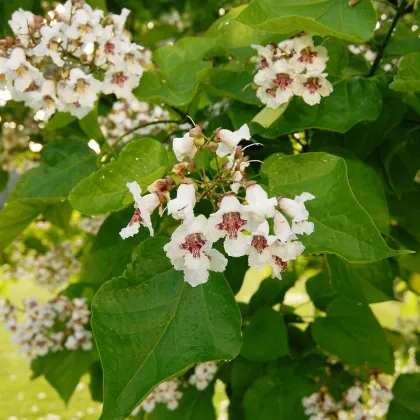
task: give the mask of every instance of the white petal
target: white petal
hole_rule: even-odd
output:
[[[223,254],[222,254],[218,251],[214,249],[212,249],[206,252],[206,253],[209,258],[210,266],[209,264],[209,269],[216,272],[221,272],[225,271],[228,261]]]
[[[303,234],[309,235],[313,233],[314,231],[314,223],[306,221],[295,222],[293,221],[292,225],[292,229],[293,233],[302,235]]]
[[[135,202],[138,203],[140,202],[141,194],[142,190],[138,183],[134,181],[135,182],[130,182],[126,183],[127,188],[128,188],[131,193],[133,197]]]
[[[292,239],[295,235],[293,234],[298,232],[292,232],[292,230],[290,227],[289,223],[283,214],[277,211],[276,210],[274,217],[274,232],[277,238],[282,242],[287,242],[291,237]]]
[[[240,233],[238,233],[238,235],[237,239],[232,239],[226,238],[224,242],[224,248],[226,252],[229,256],[235,257],[239,257],[247,254],[249,250],[249,247],[246,236]]]
[[[209,277],[209,274],[207,270],[185,270],[184,275],[184,281],[188,283],[193,287],[203,284],[207,282]]]
[[[248,262],[250,267],[257,268],[261,268],[265,266],[269,261],[271,257],[271,253],[268,248],[264,250],[261,254],[256,251],[256,250],[252,248],[249,255]]]
[[[122,239],[126,239],[133,236],[139,232],[140,224],[138,223],[134,223],[131,225],[129,225],[121,230],[120,233],[120,235]]]

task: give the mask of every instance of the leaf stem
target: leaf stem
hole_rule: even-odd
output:
[[[405,0],[401,0],[401,2],[396,11],[396,14],[382,44],[379,48],[376,58],[370,70],[368,77],[372,77],[375,73],[379,65],[382,58],[384,52],[386,48],[394,30],[399,19],[405,11]]]

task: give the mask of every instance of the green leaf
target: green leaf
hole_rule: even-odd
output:
[[[394,251],[388,247],[367,212],[356,199],[351,189],[348,178],[346,164],[343,158],[323,153],[307,153],[295,156],[282,156],[273,163],[269,173],[269,182],[271,195],[293,197],[307,191],[314,195],[315,199],[306,203],[310,214],[310,219],[315,225],[315,232],[310,236],[301,237],[308,253],[331,253],[339,255],[348,261],[354,263],[368,263],[399,254],[402,251]]]
[[[98,358],[97,351],[85,351],[81,350],[73,351],[64,350],[56,353],[50,353],[45,356],[36,358],[31,365],[31,369],[33,370],[34,378],[44,375],[47,380],[58,393],[65,403],[67,404],[82,376]]]
[[[338,257],[331,255],[328,258],[328,263],[331,275],[331,281],[335,290],[342,295],[356,302],[366,304],[382,302],[394,299],[393,286],[393,281],[396,275],[395,270],[388,259],[368,264],[349,264]]]
[[[223,97],[227,97],[249,104],[259,105],[260,102],[251,86],[253,79],[253,75],[246,71],[233,71],[226,69],[218,68],[216,69],[212,69],[209,75],[207,89],[211,93]]]
[[[279,357],[284,356],[289,354],[289,349],[285,324],[282,315],[278,312],[269,307],[263,307],[256,312],[251,318],[250,325],[245,328],[243,332],[243,343],[241,351],[241,355],[252,361],[264,361],[273,360]]]
[[[248,261],[248,257],[246,256],[236,258],[228,258],[228,263],[224,274],[231,288],[234,295],[238,293],[242,286],[246,273],[249,268]]]
[[[100,128],[98,120],[98,112],[97,106],[83,118],[78,121],[80,127],[89,139],[99,140],[103,138],[103,134]]]
[[[411,93],[416,91],[420,91],[420,52],[414,52],[405,56],[401,62],[400,62],[398,71],[394,78],[393,82],[390,84],[390,88],[399,91],[407,92]]]
[[[89,388],[93,401],[103,402],[103,372],[102,367],[100,361],[98,361],[93,363],[89,371],[90,375],[90,379]]]
[[[248,360],[241,356],[239,356],[231,362],[231,371],[230,380],[233,392],[237,395],[241,395],[244,394],[246,390],[256,378],[262,375],[264,371],[264,367],[263,363],[255,362]]]
[[[25,173],[20,179],[15,188],[10,194],[6,203],[0,214],[0,249],[2,249],[27,227],[35,217],[50,205],[64,201],[73,187],[96,169],[96,156],[85,143],[79,141],[67,139],[68,140],[56,140],[45,147],[41,153],[44,161],[41,165]]]
[[[420,373],[414,373],[412,374],[408,374],[400,375],[397,380],[392,389],[393,397],[387,415],[388,420],[420,420],[420,402],[418,396],[420,392]]]
[[[389,215],[387,202],[382,181],[374,169],[359,159],[346,149],[327,149],[327,151],[335,155],[343,157],[345,160],[348,172],[348,178],[350,186],[359,204],[366,210],[381,233],[389,233]]]
[[[154,57],[160,68],[160,71],[149,72],[145,72],[142,77],[139,85],[133,92],[138,99],[161,101],[173,106],[183,106],[189,104],[197,92],[198,86],[207,74],[212,63],[201,60],[209,50],[213,48],[215,44],[215,40],[211,38],[201,37],[187,37],[182,39],[172,46],[167,46],[156,50]]]
[[[389,182],[393,190],[399,193],[418,191],[418,185],[413,181],[420,167],[420,125],[411,123],[397,126],[388,134],[386,142],[382,144],[381,151],[382,158]]]
[[[150,390],[164,380],[199,362],[232,359],[238,354],[241,345],[240,314],[229,286],[223,275],[212,272],[207,284],[193,288],[183,281],[183,272],[175,271],[162,249],[168,239],[154,238],[144,242],[137,247],[133,257],[133,262],[123,276],[114,279],[103,285],[94,298],[92,305],[92,325],[104,371],[104,407],[101,419],[124,420]]]
[[[174,410],[168,410],[164,404],[157,404],[155,408],[147,417],[148,420],[215,420],[216,416],[212,401],[213,393],[213,387],[209,386],[205,391],[199,391],[195,388],[190,386],[186,389],[180,389],[183,395],[179,401],[179,406]]]
[[[329,35],[347,40],[360,42],[369,40],[373,33],[376,23],[376,13],[370,0],[361,0],[355,7],[350,7],[347,0],[300,0],[298,4],[293,0],[253,0],[238,16],[237,21],[254,28],[274,33],[298,33],[302,31],[323,36]]]
[[[146,229],[141,229],[139,233],[133,237],[122,240],[119,233],[122,228],[127,225],[133,214],[133,209],[129,208],[121,212],[114,213],[106,219],[95,238],[93,239],[91,247],[85,259],[80,276],[79,281],[94,284],[99,287],[100,285],[113,278],[122,275],[131,261],[133,251],[141,242],[149,237],[149,231]]]
[[[317,318],[312,327],[312,335],[319,346],[329,353],[338,356],[342,362],[359,366],[362,366],[366,363],[370,369],[378,369],[386,373],[393,373],[394,366],[393,353],[391,348],[387,342],[385,334],[369,307],[355,303],[343,297],[338,297],[327,306],[327,316],[322,318]]]
[[[262,420],[271,420],[275,419],[288,420],[306,420],[307,416],[303,413],[302,398],[310,395],[316,391],[316,387],[310,382],[303,378],[289,374],[285,375],[280,374],[275,377],[265,376],[256,380],[247,391],[244,398],[245,414],[246,420],[251,420],[255,419]]]
[[[51,205],[46,208],[43,213],[44,217],[54,225],[62,229],[66,232],[68,231],[71,217],[73,209],[70,205],[67,200],[66,201]]]
[[[262,281],[258,290],[251,298],[249,305],[251,311],[255,311],[264,306],[270,306],[270,307],[283,302],[286,292],[296,283],[296,274],[292,271],[287,271],[282,274],[282,278],[280,281],[276,278],[268,278]]]
[[[283,114],[267,130],[253,121],[251,127],[254,132],[268,138],[276,138],[282,135],[311,128],[314,128],[343,133],[361,121],[372,121],[377,119],[380,113],[382,102],[381,93],[373,81],[365,79],[346,79],[334,85],[334,91],[327,97],[322,99],[320,104],[312,106],[308,105],[301,98],[296,97],[292,100]]]
[[[311,144],[311,150],[322,150],[326,147],[335,146],[345,148],[350,150],[361,159],[365,158],[373,152],[384,140],[388,132],[398,124],[400,123],[405,113],[407,108],[404,103],[395,98],[389,97],[383,97],[383,103],[379,117],[373,121],[363,121],[355,125],[348,131],[342,135],[333,132],[315,131]]]
[[[167,153],[163,145],[155,140],[146,138],[131,141],[131,142],[123,148],[117,160],[103,167],[85,179],[73,189],[69,197],[69,200],[72,206],[81,212],[88,215],[97,215],[120,210],[127,206],[133,199],[126,186],[126,183],[135,181],[139,182],[142,188],[164,175],[168,164],[168,160]]]
[[[56,130],[65,127],[77,119],[76,117],[67,112],[56,112],[52,117],[45,126],[44,130],[51,131]]]
[[[248,57],[255,54],[255,50],[249,46],[255,44],[264,44],[273,41],[273,35],[269,33],[256,29],[250,27],[240,23],[235,19],[246,6],[242,5],[234,8],[214,22],[208,30],[206,36],[216,38],[218,47],[237,57]]]
[[[331,278],[328,272],[323,271],[308,279],[305,284],[307,292],[310,298],[316,307],[321,310],[325,312],[327,306],[331,303],[331,301],[337,297],[338,295],[331,282]]]

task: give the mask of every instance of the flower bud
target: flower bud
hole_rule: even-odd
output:
[[[209,150],[210,151],[214,153],[215,153],[218,147],[217,143],[211,142],[207,145],[207,146]]]
[[[202,137],[203,134],[201,126],[197,125],[195,127],[189,130],[189,135],[194,138],[198,138]]]
[[[36,15],[34,18],[34,26],[37,28],[41,28],[39,27],[43,26],[44,22],[44,17],[39,15]]]
[[[219,143],[221,141],[219,137],[219,133],[221,129],[220,127],[216,129],[216,131],[215,129],[213,133],[214,137],[214,141],[217,143]]]
[[[200,137],[196,137],[194,138],[194,142],[195,146],[200,147],[204,146],[205,142],[205,138],[202,136]]]

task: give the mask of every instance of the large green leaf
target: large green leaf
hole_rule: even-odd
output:
[[[387,417],[388,420],[420,420],[420,401],[418,397],[420,392],[420,373],[414,373],[412,374],[407,374],[399,376],[392,389],[393,399],[390,405]]]
[[[321,310],[325,311],[330,302],[338,296],[338,295],[331,282],[331,277],[327,271],[322,271],[314,276],[309,278],[306,282],[305,286],[308,294],[311,300],[316,307]]]
[[[132,253],[137,246],[144,240],[149,237],[149,231],[146,229],[141,229],[139,233],[133,237],[122,240],[119,234],[120,230],[126,225],[131,218],[133,213],[133,209],[129,208],[123,211],[111,214],[105,221],[101,227],[98,233],[92,242],[91,247],[85,259],[79,281],[87,283],[94,283],[97,287],[114,277],[120,276],[125,270],[131,261]]]
[[[267,129],[254,122],[251,126],[254,132],[268,138],[276,138],[282,135],[311,128],[314,128],[343,133],[347,131],[356,124],[362,121],[372,121],[377,119],[380,113],[382,102],[381,94],[374,81],[363,79],[346,79],[334,85],[334,91],[327,97],[322,99],[319,105],[310,106],[303,101],[300,97],[295,97],[288,106],[284,113]]]
[[[146,416],[148,420],[215,420],[216,418],[214,407],[212,401],[213,393],[213,389],[210,385],[205,391],[199,391],[195,388],[190,386],[186,389],[180,389],[183,395],[179,401],[179,405],[176,410],[169,411],[164,404],[157,404],[155,408],[151,413]]]
[[[289,354],[289,348],[287,338],[286,328],[283,317],[280,313],[269,307],[263,307],[254,314],[250,322],[250,325],[245,328],[243,334],[243,343],[241,351],[241,355],[250,360],[257,361],[264,361],[273,360],[279,357],[284,356]]]
[[[343,149],[332,149],[325,150],[335,155],[343,157],[345,159],[348,172],[348,178],[350,186],[357,200],[368,213],[380,232],[385,234],[389,232],[389,215],[387,201],[384,190],[383,183],[374,169],[356,157],[353,153]]]
[[[388,134],[387,139],[381,146],[381,152],[382,158],[389,182],[392,188],[399,193],[418,191],[418,185],[413,181],[420,167],[420,128],[418,124],[402,124],[396,127]]]
[[[396,275],[395,270],[388,259],[383,260],[368,264],[351,264],[347,263],[338,257],[331,254],[328,258],[328,263],[330,271],[332,284],[336,291],[342,295],[354,301],[366,304],[381,302],[394,299],[393,288],[393,281]]]
[[[206,33],[206,36],[213,37],[217,40],[217,45],[222,51],[226,51],[235,56],[240,57],[248,57],[255,54],[255,50],[250,46],[254,44],[265,44],[273,40],[273,34],[253,28],[238,22],[235,19],[246,6],[242,5],[232,9],[213,23]]]
[[[381,327],[368,306],[362,305],[351,301],[343,297],[337,297],[327,308],[327,317],[318,317],[312,327],[312,335],[319,346],[329,353],[338,356],[342,362],[359,366],[368,365],[369,369],[379,369],[386,373],[392,373],[394,368],[393,352],[386,339],[385,332]]]
[[[79,141],[66,139],[54,141],[43,149],[42,154],[44,162],[39,166],[25,173],[20,179],[15,188],[10,194],[6,203],[0,214],[0,249],[2,249],[27,227],[35,217],[50,205],[64,201],[74,186],[96,169],[96,156],[85,143]]]
[[[168,164],[168,160],[167,153],[163,145],[155,140],[146,138],[131,141],[131,142],[123,148],[117,160],[103,167],[85,179],[73,189],[69,197],[70,204],[82,213],[90,215],[97,215],[120,210],[127,206],[133,199],[126,186],[126,183],[136,181],[144,188],[156,179],[164,175]]]
[[[393,82],[390,84],[390,88],[399,91],[407,92],[411,93],[415,91],[420,91],[420,52],[414,52],[405,56],[400,63],[398,72],[394,78]]]
[[[83,374],[87,372],[93,363],[99,359],[96,350],[90,351],[85,351],[81,350],[73,351],[64,350],[56,353],[50,353],[45,356],[36,358],[31,365],[33,372],[34,378],[44,375],[47,380],[58,393],[63,400],[67,403],[71,397]]]
[[[253,79],[253,75],[246,71],[237,72],[226,69],[217,68],[212,70],[209,75],[207,89],[209,92],[219,96],[231,98],[245,103],[258,105],[260,102],[257,98],[255,92],[250,86]]]
[[[122,276],[106,283],[97,293],[92,304],[92,325],[104,371],[104,409],[101,419],[124,420],[134,408],[157,384],[196,363],[212,360],[224,360],[234,358],[238,353],[241,345],[240,314],[229,286],[222,274],[211,273],[207,284],[193,288],[183,281],[183,272],[175,271],[163,251],[163,247],[167,240],[163,238],[154,238],[141,243],[133,254],[133,262]]]
[[[331,253],[339,255],[348,261],[354,263],[368,263],[399,254],[387,246],[378,230],[369,215],[356,199],[349,183],[346,164],[343,158],[324,153],[307,153],[295,156],[284,156],[277,159],[272,165],[269,172],[269,182],[271,195],[293,197],[307,191],[314,195],[315,199],[306,203],[310,214],[310,219],[315,225],[315,232],[310,236],[304,236],[302,240],[308,253]]]
[[[4,191],[7,186],[9,178],[8,172],[4,171],[0,169],[0,194],[3,190]]]
[[[398,124],[400,123],[406,111],[406,107],[403,102],[395,98],[389,97],[383,97],[383,103],[379,117],[373,121],[363,121],[355,125],[343,135],[334,132],[316,131],[311,143],[311,151],[322,150],[326,147],[337,146],[351,150],[354,154],[363,159],[372,153],[384,140],[387,133]]]
[[[237,21],[257,29],[275,33],[298,33],[302,31],[323,36],[329,35],[351,41],[366,41],[372,36],[376,23],[376,13],[370,0],[362,0],[353,7],[348,4],[348,0],[301,0],[297,2],[293,0],[254,0],[238,16]]]
[[[133,91],[137,98],[144,100],[158,100],[174,106],[184,106],[191,102],[197,90],[199,85],[206,75],[212,63],[201,60],[215,45],[215,39],[204,37],[188,37],[178,41],[175,45],[163,47],[159,49],[155,52],[154,58],[160,69],[161,70],[150,72],[145,72],[142,77],[139,86]]]
[[[303,413],[302,398],[310,395],[317,389],[312,383],[305,379],[298,376],[280,374],[276,377],[265,376],[256,380],[247,391],[244,398],[245,416],[245,420],[271,420],[275,419],[288,420],[304,420],[308,417]]]

